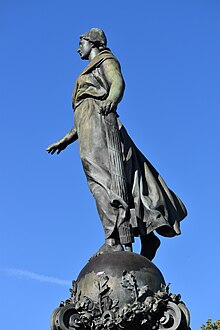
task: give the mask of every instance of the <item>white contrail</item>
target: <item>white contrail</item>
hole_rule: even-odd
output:
[[[5,269],[6,273],[10,275],[11,276],[18,278],[23,278],[35,280],[37,281],[50,283],[55,284],[68,286],[70,287],[71,285],[71,281],[66,280],[62,280],[57,278],[52,277],[43,275],[28,271],[24,270],[16,269]]]

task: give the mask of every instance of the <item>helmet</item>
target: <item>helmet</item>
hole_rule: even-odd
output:
[[[98,45],[99,46],[106,47],[107,43],[107,39],[105,35],[104,31],[98,28],[92,28],[87,32],[80,36],[80,39],[84,39],[88,40],[93,43]]]

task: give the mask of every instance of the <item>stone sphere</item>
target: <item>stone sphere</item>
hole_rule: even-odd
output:
[[[87,297],[96,302],[100,299],[100,290],[104,290],[103,286],[108,287],[108,294],[112,301],[117,300],[119,301],[119,307],[129,303],[133,303],[135,298],[134,295],[139,293],[140,289],[147,286],[148,288],[147,295],[149,296],[161,289],[161,285],[165,285],[164,279],[158,268],[150,261],[146,258],[138,254],[130,252],[121,252],[105,253],[91,259],[82,270],[79,275],[76,282],[77,284],[77,292],[79,297]]]

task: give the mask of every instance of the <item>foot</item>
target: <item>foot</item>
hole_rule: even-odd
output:
[[[152,231],[151,233],[145,236],[141,236],[141,250],[140,254],[147,258],[151,261],[155,257],[157,250],[158,249],[160,245],[160,241],[158,237],[154,235],[154,234]]]
[[[119,243],[117,243],[113,245],[111,245],[106,242],[100,247],[100,248],[90,259],[90,260],[102,254],[107,253],[115,252],[119,252],[124,250],[122,245]]]
[[[127,243],[129,244],[125,244],[125,251],[129,252],[133,252],[132,245],[132,243]]]

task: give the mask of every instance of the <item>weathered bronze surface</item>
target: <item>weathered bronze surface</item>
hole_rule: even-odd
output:
[[[190,330],[189,321],[189,312],[179,295],[171,294],[159,269],[151,262],[160,244],[158,237],[154,233],[154,229],[161,235],[171,237],[180,234],[180,222],[186,215],[186,210],[182,202],[167,186],[157,171],[137,148],[119,120],[116,112],[118,104],[122,99],[125,86],[121,71],[119,62],[107,47],[107,40],[102,30],[95,28],[81,36],[78,52],[81,58],[90,62],[77,79],[72,98],[75,125],[62,139],[48,147],[47,151],[52,154],[59,153],[78,138],[80,155],[89,187],[95,199],[98,211],[105,233],[105,243],[81,271],[71,290],[71,297],[64,301],[53,313],[51,319],[51,330],[123,330],[151,330]],[[140,236],[142,245],[141,256],[132,252],[132,243],[135,236]]]
[[[123,96],[125,85],[120,66],[118,61],[107,46],[107,40],[104,31],[94,28],[80,37],[78,52],[82,60],[90,60],[88,64],[79,76],[76,82],[72,97],[72,103],[74,111],[74,127],[62,139],[48,147],[47,151],[52,154],[59,153],[78,138],[80,156],[90,189],[95,199],[97,208],[105,233],[105,243],[96,254],[112,251],[122,251],[124,244],[126,251],[132,251],[132,244],[135,236],[140,236],[142,244],[141,254],[152,260],[160,243],[159,239],[153,234],[154,229],[161,235],[171,237],[180,234],[180,222],[187,214],[185,207],[181,201],[168,187],[160,175],[135,145],[119,120],[116,109]]]
[[[83,330],[90,329],[99,330],[103,329],[122,330],[130,330],[134,329],[141,330],[148,330],[152,329],[157,330],[190,330],[189,325],[189,313],[187,308],[179,295],[169,293],[169,286],[165,285],[163,277],[158,268],[146,258],[137,254],[130,252],[113,252],[100,255],[90,261],[83,269],[80,273],[71,290],[71,297],[64,302],[53,312],[51,320],[51,330],[75,330],[79,329]]]

